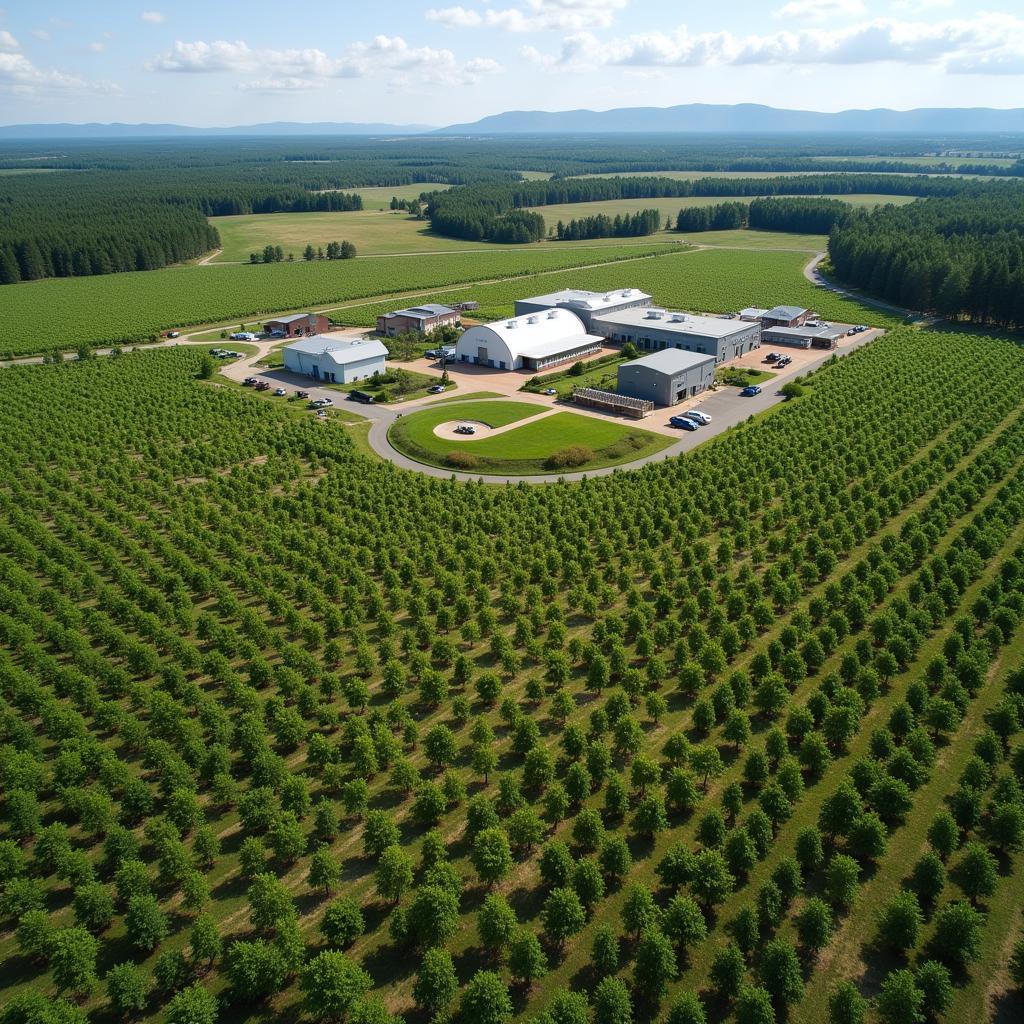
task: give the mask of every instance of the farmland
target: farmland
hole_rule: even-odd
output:
[[[567,287],[604,291],[626,286],[639,288],[652,295],[659,305],[698,312],[720,313],[753,305],[771,306],[782,300],[815,309],[826,318],[847,323],[868,321],[879,326],[894,326],[900,319],[809,284],[801,271],[809,256],[802,252],[732,250],[713,248],[673,253],[621,266],[594,267],[576,271],[548,273],[534,282],[521,280],[473,286],[472,298],[480,303],[480,310],[473,315],[485,320],[511,315],[515,298],[541,291],[547,292]],[[370,326],[388,304],[373,302],[338,311],[336,318],[348,324]],[[455,301],[458,293],[439,289],[423,301]]]
[[[171,349],[0,373],[0,431],[5,440],[0,527],[1,1000],[13,1020],[295,1020],[344,1003],[356,1021],[454,1014],[467,1021],[594,1019],[824,1021],[839,997],[884,1024],[899,995],[955,1005],[955,1020],[983,1020],[987,987],[1020,934],[1023,757],[1019,713],[1024,694],[1024,377],[1019,346],[988,334],[899,328],[818,373],[808,394],[684,457],[582,484],[535,488],[462,485],[367,462],[345,428],[197,378],[201,352]],[[671,256],[665,285],[689,263]]]
[[[265,313],[335,304],[360,298],[538,272],[675,250],[652,242],[649,246],[633,246],[482,253],[452,254],[442,259],[428,256],[404,258],[388,262],[370,259],[252,266],[191,267],[149,272],[37,281],[9,287],[3,293],[6,316],[0,327],[0,353],[19,354],[45,351],[55,346],[73,348],[80,343],[99,344],[143,339],[165,328],[247,319]],[[46,318],[37,314],[45,307]]]

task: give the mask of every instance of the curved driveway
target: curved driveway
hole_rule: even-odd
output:
[[[778,381],[766,385],[761,394],[751,398],[742,398],[737,388],[728,387],[703,395],[698,406],[714,418],[712,423],[692,432],[683,432],[677,442],[664,449],[629,463],[580,472],[542,475],[500,475],[459,472],[437,468],[415,461],[397,450],[388,439],[389,428],[403,412],[384,406],[346,404],[345,408],[369,420],[368,442],[375,453],[400,468],[440,479],[493,484],[549,484],[577,481],[635,469],[691,451],[712,437],[719,435],[785,400],[778,390]],[[222,367],[221,374],[238,382],[251,375],[277,385],[308,390],[312,399],[323,397],[337,400],[340,392],[310,386],[309,378],[281,370],[258,372],[253,365],[273,346],[272,342],[259,343],[259,353]],[[800,375],[805,375],[819,368],[835,354],[842,357],[866,344],[882,332],[872,330],[856,336],[838,352],[823,351],[820,356],[800,366]],[[413,412],[441,401],[446,407],[451,406],[455,417],[461,400],[455,398],[419,400],[403,407]],[[620,422],[637,423],[642,429],[643,421],[624,420]],[[571,410],[573,405],[566,403],[565,408]]]

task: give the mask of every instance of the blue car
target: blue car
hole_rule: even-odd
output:
[[[693,431],[698,429],[698,424],[693,420],[685,416],[679,415],[672,415],[669,422],[671,426],[688,430]]]
[[[756,385],[750,385],[745,387],[741,390],[740,395],[744,397],[752,397],[760,394],[762,390],[760,386]]]

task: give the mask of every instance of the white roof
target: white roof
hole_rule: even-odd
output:
[[[592,342],[596,344],[604,344],[604,339],[587,333],[583,323],[575,313],[562,308],[554,308],[541,312],[531,313],[470,328],[460,340],[472,341],[476,332],[492,331],[505,343],[513,357],[541,358]]]
[[[708,364],[714,364],[715,358],[710,355],[669,348],[645,356],[636,360],[621,364],[621,369],[642,366],[667,374],[674,374],[698,366]]]
[[[748,307],[739,311],[739,317],[747,317],[755,319],[759,319],[767,313],[768,309],[757,307]]]
[[[629,327],[637,327],[683,335],[719,338],[727,337],[736,333],[751,330],[750,322],[671,311],[652,307],[621,310],[604,314],[597,318],[597,323]]]
[[[818,338],[837,339],[844,336],[847,332],[847,328],[828,325],[817,327],[805,326],[799,327],[777,326],[766,328],[764,333],[766,337],[781,337]]]
[[[312,355],[328,355],[335,364],[345,364],[377,357],[387,357],[388,349],[380,340],[345,337],[332,337],[329,333],[315,337],[300,340],[286,346],[285,349]]]
[[[651,296],[637,289],[627,288],[606,292],[598,292],[576,289],[565,289],[544,295],[523,299],[518,301],[538,305],[575,307],[593,311],[598,311],[619,305],[624,302],[636,302],[649,301]]]

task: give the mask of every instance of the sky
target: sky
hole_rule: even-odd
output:
[[[853,107],[1024,106],[1024,0],[719,0],[463,0],[453,5],[444,0],[292,0],[182,0],[149,6],[114,0],[8,2],[0,11],[0,122],[173,122],[204,127],[281,120],[452,124],[507,110],[607,109],[620,106],[758,102],[780,107],[834,111]]]

